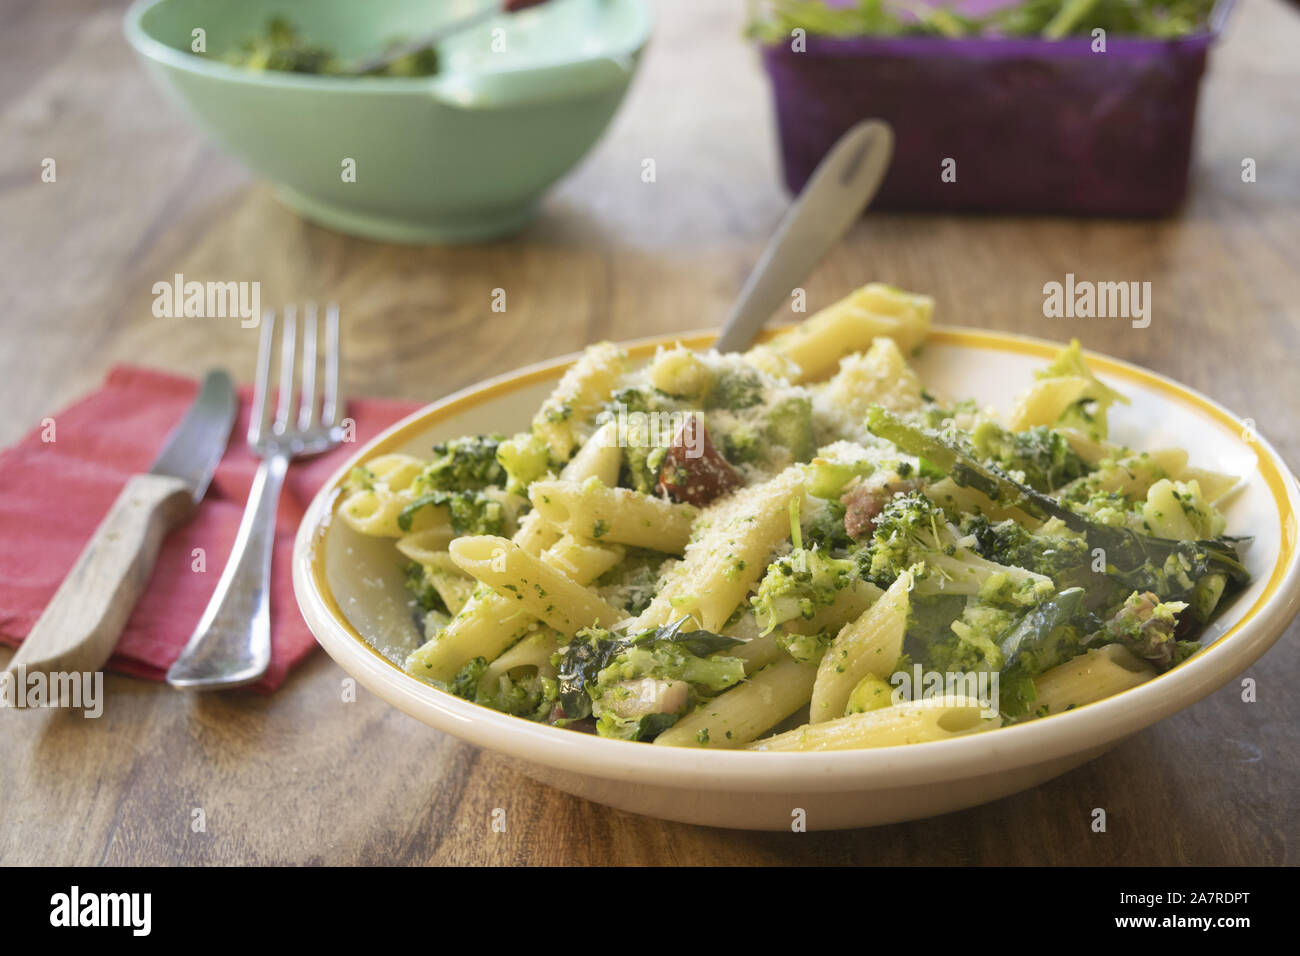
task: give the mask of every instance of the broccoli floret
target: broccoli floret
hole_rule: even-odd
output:
[[[888,587],[902,572],[917,566],[915,587],[918,594],[978,595],[991,602],[1034,605],[1055,590],[1050,578],[1019,567],[1001,565],[988,560],[962,544],[941,508],[920,492],[894,495],[876,518],[870,545],[858,554],[868,578],[882,587]]]
[[[404,585],[413,596],[422,616],[431,611],[437,611],[443,614],[450,614],[449,610],[439,593],[428,578],[424,566],[412,560],[406,565]]]
[[[672,641],[659,641],[643,645],[633,645],[617,653],[598,674],[594,686],[588,688],[599,735],[638,740],[653,736],[670,726],[691,707],[701,692],[719,692],[737,683],[744,678],[744,663],[740,658],[717,656],[699,657],[683,645]]]
[[[963,399],[950,406],[941,405],[931,394],[923,389],[921,396],[925,404],[922,409],[906,416],[911,420],[924,427],[939,429],[948,427],[959,421],[964,424],[980,419],[980,412],[977,402],[973,399]]]
[[[416,480],[416,491],[458,491],[481,490],[489,486],[503,486],[507,479],[506,470],[497,459],[498,449],[505,436],[499,434],[470,436],[434,444],[433,449],[434,458]]]
[[[850,559],[835,559],[819,549],[808,550],[800,548],[770,564],[751,603],[757,619],[765,634],[788,621],[798,619],[811,620],[819,610],[834,603],[837,592],[852,585],[859,577],[856,563]]]
[[[805,663],[821,660],[835,635],[825,631],[813,634],[804,634],[781,629],[776,636],[777,644],[796,661]]]
[[[1209,578],[1217,578],[1218,582],[1210,582],[1204,587],[1218,591],[1213,603],[1222,595],[1227,577],[1217,569],[1224,559],[1211,553],[1205,546],[1205,542],[1183,541],[1174,544],[1161,563],[1159,553],[1149,556],[1140,564],[1130,569],[1121,569],[1108,562],[1106,571],[1110,577],[1132,591],[1152,592],[1162,601],[1187,601],[1197,606],[1196,592],[1201,582]],[[1214,607],[1208,602],[1209,592],[1200,597],[1202,610],[1209,603],[1204,619]]]
[[[615,710],[606,708],[597,716],[596,731],[598,736],[632,741],[643,740],[650,740],[670,727],[680,719],[681,713],[656,713],[635,715],[624,717]]]
[[[980,601],[953,595],[919,596],[910,602],[905,644],[908,656],[924,664],[927,670],[951,674],[990,672],[1001,670],[1003,657],[996,641],[1018,620],[1019,612],[998,608]]]
[[[443,689],[454,695],[501,712],[536,721],[544,720],[552,713],[558,697],[558,682],[554,679],[534,672],[515,678],[503,673],[490,686],[484,679],[489,666],[487,659],[481,656],[472,659],[464,665],[452,680],[443,685]]]
[[[1063,581],[1076,581],[1082,575],[1088,573],[1091,553],[1085,536],[1069,529],[1057,519],[1050,520],[1033,532],[1011,519],[993,523],[984,515],[963,516],[961,534],[974,538],[974,548],[982,557],[1000,564],[1023,568],[1051,578],[1060,587]]]
[[[452,680],[444,686],[449,693],[472,702],[477,697],[479,685],[488,666],[486,658],[480,656],[472,659],[464,665]]]
[[[1163,539],[1141,534],[1126,526],[1113,526],[1073,510],[1068,494],[1064,503],[1020,483],[1001,472],[971,457],[961,445],[944,435],[916,428],[874,404],[868,411],[867,428],[911,454],[924,457],[960,485],[981,491],[993,500],[1013,504],[1040,519],[1058,518],[1068,527],[1085,535],[1091,547],[1102,549],[1106,556],[1108,575],[1120,581],[1131,575],[1130,588],[1137,590],[1154,590],[1164,601],[1173,597],[1144,582],[1155,577],[1175,575],[1170,561],[1188,571],[1194,568],[1224,576],[1228,585],[1243,586],[1251,579],[1239,552],[1239,546],[1250,539],[1222,537],[1192,541]],[[1180,575],[1194,581],[1201,573]],[[1090,484],[1087,477],[1079,483]]]
[[[667,450],[663,443],[671,441],[672,435],[652,434],[648,425],[647,416],[654,412],[672,411],[675,407],[673,402],[657,390],[626,387],[615,392],[598,417],[619,422],[619,443],[623,453],[619,484],[645,494],[654,494],[660,467]]]
[[[764,385],[757,370],[728,370],[717,375],[704,399],[705,409],[723,408],[733,411],[739,411],[760,404],[764,399]]]
[[[1061,495],[1061,502],[1067,505],[1071,511],[1096,523],[1111,528],[1128,528],[1139,523],[1140,519],[1134,509],[1133,503],[1120,491],[1097,487],[1093,480],[1094,475],[1072,484]]]
[[[1043,672],[1084,652],[1090,642],[1086,639],[1097,619],[1084,606],[1084,592],[1082,588],[1070,588],[1059,593],[1028,611],[1000,640],[998,645],[1003,658],[1003,667],[1000,677],[1000,708],[1009,718],[1025,714],[1036,695],[1033,679]]]
[[[546,474],[550,466],[548,444],[529,432],[523,432],[499,443],[496,452],[496,459],[506,473],[508,480],[507,488],[522,494],[529,484]]]
[[[335,74],[348,72],[349,64],[325,47],[313,43],[301,36],[293,25],[282,17],[272,17],[265,33],[245,39],[238,47],[222,57],[224,62],[252,69],[317,74]],[[428,76],[439,72],[439,57],[435,47],[425,47],[368,72],[372,76]]]
[[[578,633],[567,647],[559,666],[559,699],[566,716],[571,719],[594,715],[597,719],[597,733],[629,739],[647,739],[670,725],[702,696],[709,696],[739,682],[744,676],[744,660],[720,655],[716,652],[740,643],[737,639],[700,630],[684,632],[686,617],[674,624],[622,638],[600,628],[588,628]]]
[[[1091,471],[1087,462],[1075,452],[1061,433],[1045,426],[1036,426],[1020,432],[1011,432],[990,421],[985,421],[973,429],[972,439],[975,450],[980,457],[997,466],[1023,483],[1043,492],[1052,492]]]
[[[806,545],[826,553],[851,549],[856,545],[847,533],[845,525],[846,507],[838,501],[814,499],[810,500],[807,515],[808,520],[803,536]]]
[[[276,16],[270,19],[265,33],[247,38],[236,49],[223,56],[224,62],[253,69],[317,74],[337,71],[340,64],[327,48],[314,44],[300,36],[295,26],[284,18]]]
[[[875,471],[875,465],[871,461],[838,462],[819,457],[814,459],[805,469],[807,492],[817,498],[838,501],[846,485],[856,477],[864,477]]]
[[[618,654],[599,672],[594,697],[599,698],[610,685],[649,678],[660,680],[678,680],[719,692],[744,678],[744,662],[739,658],[714,656],[701,658],[676,642],[664,641],[648,646],[632,646]]]
[[[616,390],[604,407],[604,411],[611,415],[617,415],[621,412],[626,415],[635,412],[647,413],[657,409],[660,404],[653,391],[630,386]]]
[[[504,525],[504,511],[500,502],[478,491],[453,492],[443,491],[433,491],[418,497],[400,511],[397,521],[399,528],[404,531],[410,531],[416,513],[425,506],[445,506],[449,507],[452,530],[457,535],[501,535]]]
[[[542,721],[551,714],[558,696],[558,683],[553,678],[534,673],[516,679],[504,674],[497,678],[493,687],[480,679],[476,686],[475,703],[515,716],[535,721]]]
[[[952,622],[951,629],[962,645],[964,662],[968,665],[960,670],[999,670],[1003,664],[1003,656],[998,642],[1018,621],[1020,612],[997,607],[978,601],[968,601],[959,619]],[[979,653],[978,664],[969,660],[971,652]]]
[[[665,557],[656,551],[630,549],[625,559],[595,581],[595,586],[603,599],[625,611],[631,617],[637,616],[647,608],[656,593],[658,578]]]
[[[1089,637],[1088,644],[1120,643],[1139,657],[1151,663],[1160,671],[1165,671],[1189,657],[1199,649],[1199,643],[1177,640],[1175,635],[1179,613],[1189,606],[1184,602],[1162,602],[1154,593],[1134,591],[1100,629]]]
[[[750,464],[760,461],[764,457],[763,439],[755,428],[750,425],[742,423],[721,434],[723,456],[733,465]]]
[[[779,401],[767,412],[766,437],[772,444],[787,448],[794,462],[806,462],[811,459],[816,449],[813,435],[811,399],[803,395],[792,395]]]

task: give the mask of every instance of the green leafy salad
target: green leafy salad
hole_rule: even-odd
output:
[[[225,63],[250,69],[315,74],[332,74],[345,73],[347,64],[329,49],[306,39],[291,22],[281,17],[273,17],[264,32],[248,38],[222,58]],[[403,77],[431,76],[439,71],[437,49],[427,48],[404,56],[365,75],[372,76]]]
[[[1113,35],[1176,39],[1205,29],[1215,0],[1020,0],[994,9],[982,16],[964,16],[943,2],[925,3],[918,0],[857,0],[851,3],[834,3],[823,0],[766,0],[751,4],[750,34],[767,43],[787,42],[796,28],[811,34],[842,37],[869,35],[929,35],[953,38],[987,36],[1042,37],[1050,39],[1091,34],[1097,28]]]

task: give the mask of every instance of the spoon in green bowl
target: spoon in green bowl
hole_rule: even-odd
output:
[[[375,55],[348,63],[333,71],[334,75],[364,75],[382,69],[403,58],[434,47],[459,33],[477,26],[499,16],[512,14],[545,3],[547,0],[496,0],[459,19],[443,25],[436,30],[422,36],[396,44]]]
[[[892,158],[894,137],[891,126],[880,119],[861,120],[842,135],[823,158],[783,218],[747,280],[713,347],[721,352],[738,351],[748,347],[772,313],[862,213],[882,183]]]

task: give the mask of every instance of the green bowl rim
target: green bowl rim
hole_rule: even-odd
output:
[[[572,59],[559,59],[506,69],[471,73],[438,74],[431,77],[343,77],[248,69],[199,56],[170,46],[154,38],[143,29],[141,21],[147,10],[173,0],[134,0],[124,15],[123,29],[128,43],[142,56],[164,65],[195,74],[205,74],[215,79],[249,84],[355,93],[387,93],[401,91],[425,90],[444,84],[453,85],[457,79],[467,76],[497,76],[553,73],[564,68],[577,68],[593,62],[615,60],[636,55],[646,46],[652,31],[653,17],[647,0],[612,0],[633,7],[639,13],[640,27],[633,41],[624,49],[615,49],[596,55]]]

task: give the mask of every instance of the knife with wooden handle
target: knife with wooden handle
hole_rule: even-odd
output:
[[[224,452],[237,409],[236,396],[228,374],[214,370],[206,375],[196,400],[168,440],[149,473],[132,476],[5,670],[14,673],[86,672],[100,669],[110,656],[131,611],[149,581],[161,544],[168,531],[191,517]]]

